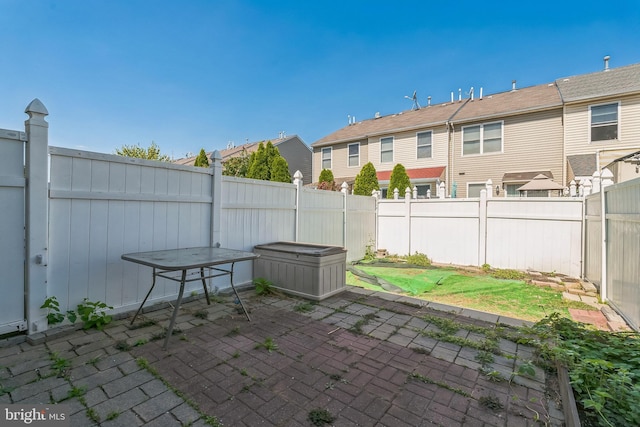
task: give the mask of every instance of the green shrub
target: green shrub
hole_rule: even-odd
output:
[[[394,189],[398,188],[400,197],[404,197],[406,188],[411,188],[410,180],[405,168],[402,164],[396,164],[392,172],[390,177],[390,181],[387,193],[387,199],[393,199],[394,195]]]
[[[426,255],[421,253],[415,252],[415,254],[411,255],[409,255],[405,258],[407,263],[413,265],[427,267],[431,265],[431,261]]]
[[[371,162],[364,165],[359,173],[356,177],[354,183],[353,194],[360,195],[371,196],[373,190],[378,190],[380,189],[375,168]]]

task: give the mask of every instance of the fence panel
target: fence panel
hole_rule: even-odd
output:
[[[606,297],[636,330],[640,327],[640,183],[640,178],[605,188],[604,192],[606,205],[606,224],[607,230],[606,248],[607,252]]]
[[[182,247],[206,246],[210,244],[211,170],[81,151],[50,147],[49,256],[50,295],[57,297],[63,310],[72,309],[84,298],[105,302],[119,311],[130,310],[141,302],[151,283],[151,272],[149,268],[122,261],[119,257],[124,253]],[[149,301],[174,298],[179,287],[176,282],[159,279]],[[187,287],[197,289],[197,281]]]
[[[25,293],[25,208],[24,147],[26,137],[23,132],[13,131],[0,129],[0,261],[0,287],[3,296],[0,300],[0,334],[25,329],[24,297]]]
[[[584,236],[585,240],[584,263],[584,274],[585,278],[600,287],[602,275],[602,244],[601,191],[585,198],[585,231]]]
[[[369,196],[346,195],[346,200],[347,209],[346,218],[346,242],[345,246],[348,250],[347,257],[347,262],[362,259],[365,255],[367,246],[375,249],[376,205],[376,199]]]
[[[327,191],[302,188],[300,192],[299,201],[299,229],[298,242],[313,243],[330,245],[345,246],[343,230],[344,214],[344,195],[340,192]]]
[[[380,200],[378,203],[378,211],[377,232],[378,238],[377,245],[377,249],[385,249],[391,254],[406,255],[410,249],[409,224],[406,202],[403,200]]]
[[[416,200],[411,202],[410,253],[420,252],[425,254],[438,263],[449,263],[461,265],[478,265],[479,259],[479,199],[454,199],[444,200],[434,199],[432,200]]]
[[[543,198],[521,198],[517,199],[495,198],[487,200],[487,215],[486,262],[494,267],[524,270],[531,269],[540,271],[564,273],[574,277],[581,277],[582,244],[582,199]]]
[[[295,237],[295,209],[296,187],[292,184],[256,180],[223,176],[222,180],[221,217],[221,246],[226,247],[251,251],[255,245],[279,241],[293,241]],[[244,283],[252,281],[252,263],[242,263],[237,265],[234,274],[234,283]]]

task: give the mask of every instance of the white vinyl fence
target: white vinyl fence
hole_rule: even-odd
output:
[[[47,109],[36,99],[27,108],[30,118],[25,125],[25,132],[0,130],[0,231],[2,235],[0,246],[0,287],[5,295],[0,303],[0,333],[26,329],[31,333],[47,330],[46,311],[40,308],[47,297],[56,296],[62,312],[74,308],[85,298],[114,306],[114,313],[136,309],[152,284],[151,268],[123,261],[120,255],[132,252],[215,245],[250,251],[254,245],[280,241],[302,241],[306,237],[314,243],[344,246],[350,260],[363,255],[375,229],[375,198],[303,189],[301,178],[294,184],[278,183],[223,177],[219,154],[209,169],[48,146]],[[176,298],[178,283],[159,278],[147,304]],[[234,284],[249,284],[252,279],[252,263],[247,262],[236,265]],[[221,289],[229,287],[229,277],[218,277],[210,284]],[[186,292],[202,291],[197,281],[187,285]],[[313,206],[324,208],[320,216],[314,211]],[[347,224],[348,218],[353,218],[353,227]]]
[[[637,330],[640,326],[640,178],[635,180],[619,184],[605,189],[606,235],[606,299],[617,307],[631,325]]]
[[[150,286],[152,269],[120,260],[123,253],[220,244],[233,249],[251,250],[255,245],[279,241],[294,241],[345,246],[348,261],[362,259],[368,246],[402,255],[421,251],[439,263],[481,266],[486,263],[499,268],[530,269],[581,276],[583,269],[588,279],[602,284],[603,295],[635,326],[639,325],[640,290],[640,179],[605,189],[605,203],[601,203],[599,193],[585,198],[549,199],[487,199],[484,194],[479,199],[389,200],[302,188],[301,179],[292,184],[223,177],[220,159],[215,159],[211,168],[198,168],[48,146],[47,109],[36,99],[27,108],[25,132],[0,130],[0,269],[0,288],[4,295],[0,304],[0,333],[26,330],[31,333],[47,330],[46,312],[40,307],[47,297],[56,296],[63,312],[73,308],[85,298],[113,305],[115,313],[137,308]],[[177,283],[160,279],[148,303],[174,299],[178,289]],[[252,280],[252,263],[239,263],[234,280],[239,285]],[[220,288],[229,287],[228,278],[216,278],[211,285]],[[195,281],[186,291],[201,291]],[[606,227],[600,213],[604,205]]]
[[[494,267],[562,273],[577,277],[581,275],[582,243],[582,198],[486,198],[484,190],[481,198],[469,199],[424,199],[380,200],[378,206],[378,248],[400,255],[412,254],[416,252],[424,253],[437,263],[480,266],[486,263]]]

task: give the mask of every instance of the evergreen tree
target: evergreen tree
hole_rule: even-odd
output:
[[[124,145],[121,147],[115,149],[115,154],[126,157],[138,158],[142,159],[163,161],[167,161],[167,162],[171,160],[168,155],[161,154],[160,149],[156,144],[152,141],[151,145],[147,148],[142,148],[139,144],[133,145]]]
[[[291,178],[288,171],[288,165],[286,161],[280,154],[278,148],[273,145],[269,140],[266,145],[261,142],[257,150],[251,154],[248,170],[246,176],[248,178],[284,182],[291,182]]]
[[[375,168],[371,162],[369,162],[363,166],[359,174],[356,176],[354,184],[353,194],[358,195],[364,195],[371,196],[373,190],[380,190],[379,185]]]
[[[202,147],[199,153],[199,154],[196,158],[194,164],[194,166],[199,167],[203,167],[208,168],[209,166],[209,162],[206,154],[204,149]]]
[[[265,147],[263,143],[260,142],[258,150],[252,153],[249,164],[249,168],[247,174],[247,178],[263,180],[269,180],[270,176]]]
[[[409,178],[405,168],[402,164],[396,164],[391,174],[390,179],[389,187],[387,193],[387,198],[393,199],[394,193],[394,189],[398,188],[400,197],[404,197],[405,191],[407,187],[411,188],[411,186]]]
[[[278,182],[284,182],[291,183],[291,176],[289,172],[288,164],[285,158],[280,155],[272,159],[271,168],[271,181]]]

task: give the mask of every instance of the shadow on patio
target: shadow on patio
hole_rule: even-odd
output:
[[[554,376],[528,363],[533,357],[533,350],[508,339],[523,321],[426,302],[420,300],[348,287],[348,291],[316,304],[285,296],[260,297],[245,291],[242,296],[250,310],[253,322],[248,322],[231,297],[220,297],[208,307],[204,298],[193,298],[183,304],[167,351],[162,350],[162,334],[171,313],[170,307],[148,309],[131,328],[127,318],[114,321],[102,331],[74,330],[20,342],[20,336],[6,340],[0,351],[2,403],[67,405],[72,425],[129,426],[215,425],[236,426],[311,426],[333,418],[327,425],[396,426],[525,426],[545,422],[551,425],[563,425],[564,419]],[[513,375],[523,364],[535,370],[535,375]]]

